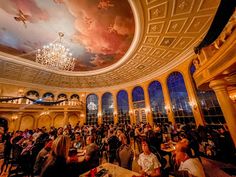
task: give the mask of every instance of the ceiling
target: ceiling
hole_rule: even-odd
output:
[[[37,50],[47,44],[58,41],[59,42],[58,32],[63,32],[65,35],[62,40],[63,44],[69,48],[75,59],[75,67],[73,71],[87,71],[100,69],[112,65],[122,58],[127,51],[133,39],[135,27],[133,13],[127,0],[120,3],[116,0],[112,1],[84,0],[62,1],[54,0],[46,0],[42,1],[38,0],[8,0],[0,3],[0,19],[2,23],[0,25],[0,50],[7,53],[19,56],[19,57],[35,61],[35,54]]]
[[[200,41],[209,28],[219,4],[219,0],[129,0],[125,1],[115,0],[72,0],[68,1],[60,0],[49,0],[45,1],[35,0],[9,0],[0,3],[0,73],[0,82],[11,82],[38,84],[42,86],[70,88],[93,88],[113,86],[132,82],[165,72],[184,61],[189,56],[193,55],[193,49]],[[41,66],[34,62],[34,53],[35,49],[56,39],[58,30],[65,32],[65,39],[67,46],[72,49],[73,55],[77,58],[77,62],[75,70],[70,72],[52,70]],[[20,13],[28,16],[27,21],[16,21],[14,17],[19,17]],[[91,27],[87,25],[92,23]]]

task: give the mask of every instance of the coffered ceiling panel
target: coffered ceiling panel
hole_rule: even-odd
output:
[[[125,5],[130,4],[132,11],[134,15],[135,29],[134,39],[128,38],[133,39],[131,47],[128,49],[127,58],[120,63],[111,64],[109,69],[104,68],[96,72],[87,72],[83,71],[73,72],[57,72],[34,65],[34,62],[21,58],[16,58],[20,55],[6,55],[4,52],[0,53],[0,78],[16,81],[20,81],[39,84],[43,86],[48,86],[66,88],[94,88],[119,85],[137,80],[148,75],[154,74],[158,75],[159,71],[179,64],[185,60],[184,56],[188,53],[193,53],[193,49],[208,30],[213,19],[219,4],[219,0],[127,0]],[[117,0],[100,0],[96,2],[104,3],[108,9],[114,10],[114,5],[120,3],[119,7],[122,6],[123,1]],[[10,28],[21,28],[21,30],[25,30],[23,25],[19,23],[12,23]],[[29,21],[27,24],[32,27],[37,26],[35,23]],[[109,41],[116,43],[116,39],[108,37]],[[117,25],[128,25],[121,20]],[[123,10],[121,16],[129,16]],[[17,11],[12,14],[11,19],[18,13]],[[98,23],[96,28],[103,29]],[[0,29],[6,32],[12,29]],[[94,16],[96,11],[91,9]],[[29,0],[35,3],[36,0]],[[8,18],[4,20],[10,20],[10,16]],[[65,16],[64,23],[67,20]],[[54,8],[52,4],[50,8]],[[123,30],[128,29],[123,27]],[[88,15],[90,10],[88,8]],[[56,23],[58,19],[53,22]],[[59,7],[55,7],[55,10]],[[84,2],[89,2],[84,0]],[[34,45],[39,45],[35,43]]]

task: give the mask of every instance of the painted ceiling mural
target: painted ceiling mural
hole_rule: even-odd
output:
[[[0,0],[0,50],[4,52],[16,55],[34,61],[35,59],[35,53],[37,49],[58,39],[58,32],[63,32],[65,35],[63,39],[63,44],[71,50],[76,60],[75,68],[74,71],[87,71],[99,69],[109,66],[121,59],[128,49],[133,39],[135,27],[133,14],[130,6],[127,0],[122,0],[122,4],[119,0],[34,0]]]

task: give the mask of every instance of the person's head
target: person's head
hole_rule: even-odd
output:
[[[86,139],[86,144],[88,145],[94,142],[94,140],[93,136],[88,136]]]
[[[80,133],[75,133],[75,139],[76,141],[80,141],[81,139]]]
[[[144,154],[148,154],[151,153],[150,149],[150,145],[149,144],[146,140],[142,140],[142,144],[141,142],[142,145],[142,149],[144,153]]]
[[[122,131],[121,130],[117,130],[117,136],[121,135],[122,133]]]
[[[63,133],[63,128],[61,127],[59,127],[57,131],[58,136],[59,135],[62,135]]]
[[[120,136],[120,140],[122,144],[127,144],[127,136],[126,138],[125,134],[123,134]]]
[[[53,156],[60,157],[65,157],[63,158],[67,159],[69,151],[70,145],[70,138],[67,136],[61,135],[59,136],[53,141],[52,146],[52,152]]]
[[[192,152],[189,146],[189,142],[186,138],[184,141],[180,141],[178,144],[177,142],[175,154],[176,156],[175,155],[176,159],[176,163],[179,164],[187,159],[192,157]]]

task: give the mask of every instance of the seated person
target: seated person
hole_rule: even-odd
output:
[[[77,150],[82,149],[83,145],[83,143],[81,138],[80,133],[75,133],[75,140],[73,142],[73,147],[77,149]]]
[[[87,164],[88,170],[89,170],[98,166],[99,164],[99,155],[98,146],[94,143],[94,139],[93,136],[89,136],[86,138],[86,142],[87,146],[85,148],[85,161]]]
[[[34,166],[34,175],[40,175],[41,171],[41,168],[43,164],[46,160],[51,150],[51,148],[53,140],[49,139],[45,141],[45,145],[43,149],[41,149],[36,158]]]
[[[205,175],[202,164],[201,163],[198,158],[193,158],[192,155],[191,149],[188,147],[190,146],[186,144],[188,143],[182,142],[181,142],[177,144],[175,155],[175,160],[176,162],[179,166],[178,170],[177,174],[178,173],[181,171],[187,171],[189,175],[191,175],[195,177],[205,177]]]
[[[161,174],[160,169],[161,165],[157,158],[150,150],[149,144],[148,144],[146,140],[143,140],[141,144],[142,146],[143,153],[142,153],[139,155],[138,164],[140,167],[140,173],[145,176],[160,176]]]
[[[122,144],[118,149],[117,152],[117,158],[119,165],[120,166],[127,169],[132,170],[132,163],[134,155],[134,153],[130,145],[127,144],[127,140],[126,136],[122,136],[121,140]]]

